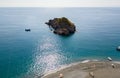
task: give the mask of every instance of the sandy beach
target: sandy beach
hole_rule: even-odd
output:
[[[43,76],[42,78],[59,78],[59,74],[63,74],[63,78],[120,78],[120,64],[118,63],[113,62],[109,61],[89,61],[91,62],[82,63],[78,63],[67,67],[63,69],[57,71],[53,73]],[[94,77],[91,76],[91,72],[94,76]]]

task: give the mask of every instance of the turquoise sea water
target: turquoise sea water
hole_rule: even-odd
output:
[[[38,77],[44,73],[59,67],[62,65],[69,64],[74,62],[81,61],[87,59],[91,59],[106,60],[106,57],[110,56],[114,60],[120,61],[120,53],[116,51],[116,47],[120,45],[120,8],[0,8],[0,78],[34,78]],[[64,17],[62,16],[69,18],[76,25],[77,31],[76,33],[68,37],[65,37],[53,34],[49,29],[47,25],[43,24],[47,21],[55,17]],[[30,28],[32,32],[24,32],[25,28]]]

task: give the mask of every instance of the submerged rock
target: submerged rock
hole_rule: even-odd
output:
[[[63,35],[69,35],[75,32],[76,31],[76,27],[75,26],[71,21],[64,17],[60,18],[55,18],[51,20],[50,20],[44,24],[47,24],[52,30],[53,28],[53,32],[56,34]]]

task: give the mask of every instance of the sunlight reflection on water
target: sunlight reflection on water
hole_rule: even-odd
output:
[[[38,45],[36,49],[36,52],[33,59],[33,64],[31,66],[30,71],[33,72],[33,73],[38,75],[39,73],[39,76],[42,72],[42,74],[45,73],[50,72],[48,71],[54,70],[59,67],[61,62],[67,58],[63,57],[65,56],[61,54],[60,45],[61,44],[58,45],[55,39],[54,39],[50,37],[46,38],[43,38],[43,41],[39,44],[38,42]]]

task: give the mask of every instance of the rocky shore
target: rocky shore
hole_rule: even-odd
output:
[[[64,35],[68,35],[73,34],[76,30],[76,28],[74,24],[69,20],[65,17],[61,17],[63,18],[56,18],[52,19],[45,23],[46,24],[52,29],[55,34]]]

